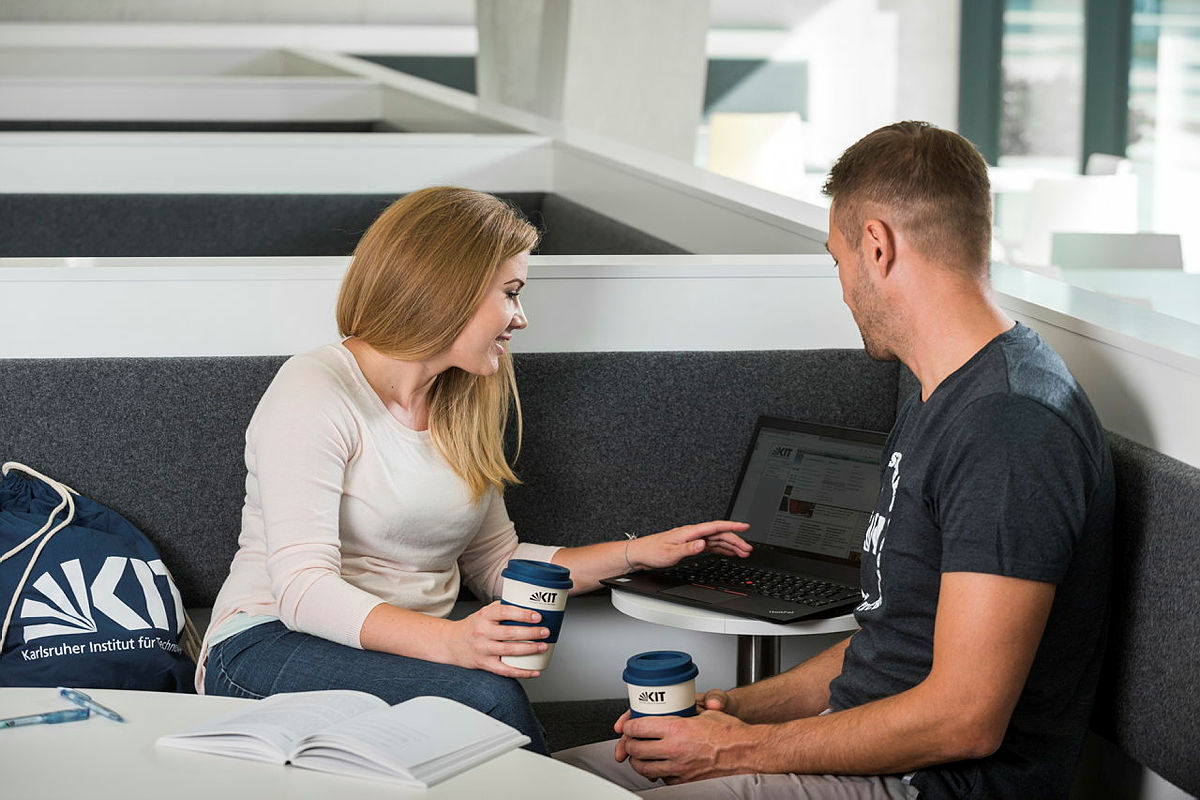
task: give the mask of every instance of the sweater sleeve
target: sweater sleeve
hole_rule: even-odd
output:
[[[346,582],[341,575],[339,512],[347,466],[357,453],[360,433],[344,402],[316,365],[293,370],[272,384],[263,398],[247,433],[247,468],[256,481],[265,537],[265,561],[271,588],[281,621],[290,629],[315,635],[347,646],[360,647],[359,634],[366,615],[383,600]]]
[[[519,542],[513,522],[509,518],[502,495],[497,490],[490,490],[480,502],[488,503],[488,507],[478,533],[459,558],[459,566],[465,583],[479,600],[487,602],[500,596],[502,583],[501,574],[510,559],[515,558],[549,562],[559,547]]]

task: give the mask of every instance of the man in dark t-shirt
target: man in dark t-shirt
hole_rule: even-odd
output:
[[[938,591],[946,574],[974,572],[1055,586],[1041,641],[999,747],[994,753],[916,770],[910,779],[924,797],[1066,797],[1088,719],[1102,654],[1113,493],[1111,465],[1102,430],[1086,398],[1057,355],[1030,328],[1017,324],[992,340],[925,398],[915,395],[904,403],[885,448],[881,490],[864,545],[863,602],[856,613],[861,628],[844,651],[842,673],[831,684],[830,707],[840,711],[904,692],[929,676],[937,652]],[[980,664],[974,680],[990,680]]]
[[[986,165],[969,141],[924,123],[904,122],[878,129],[848,149],[834,166],[824,189],[832,200],[827,248],[836,261],[845,299],[873,359],[902,361],[918,379],[921,389],[903,403],[883,453],[881,490],[863,540],[862,601],[855,614],[861,628],[853,636],[783,674],[745,687],[705,693],[698,717],[622,718],[616,723],[622,739],[558,754],[650,798],[1025,798],[1066,797],[1086,729],[1104,646],[1114,486],[1110,456],[1096,413],[1060,358],[1035,332],[1009,318],[991,299],[988,277],[992,209]]]

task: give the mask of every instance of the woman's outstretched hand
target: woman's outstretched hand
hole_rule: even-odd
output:
[[[723,520],[715,520],[696,524],[687,525],[639,538],[628,542],[626,553],[629,563],[636,568],[658,568],[672,566],[684,558],[706,552],[737,557],[746,557],[753,547],[738,535],[750,527],[746,523]]]

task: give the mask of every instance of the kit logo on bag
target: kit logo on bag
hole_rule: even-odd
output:
[[[79,559],[72,559],[59,565],[71,597],[50,571],[42,573],[32,585],[47,601],[24,599],[19,612],[22,620],[54,619],[57,623],[25,624],[24,639],[26,643],[49,636],[90,634],[98,631],[94,612],[98,611],[126,630],[133,631],[155,628],[170,631],[171,626],[157,579],[164,579],[175,604],[176,633],[182,630],[184,619],[181,598],[161,559],[146,561],[118,556],[108,556],[89,586],[84,577]],[[115,594],[117,585],[131,568],[144,600],[144,616]]]

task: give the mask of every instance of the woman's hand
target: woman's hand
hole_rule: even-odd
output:
[[[468,668],[485,670],[505,677],[530,678],[539,676],[541,671],[516,668],[503,663],[499,657],[532,654],[545,651],[549,645],[540,641],[550,635],[547,628],[535,626],[502,625],[501,621],[508,620],[532,623],[540,622],[540,615],[535,611],[495,601],[467,617],[453,622],[450,639],[447,643],[450,653],[449,663]]]
[[[706,551],[723,555],[741,557],[748,556],[753,547],[738,535],[750,528],[747,523],[720,520],[683,526],[632,540],[627,543],[625,554],[629,564],[637,568],[656,568],[672,566],[686,557],[696,555]]]

